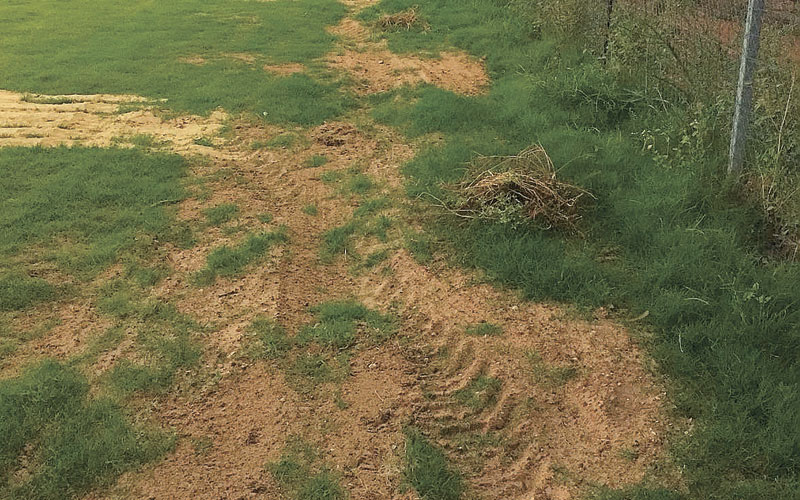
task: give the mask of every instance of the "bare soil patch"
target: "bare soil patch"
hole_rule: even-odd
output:
[[[326,56],[326,62],[332,68],[349,73],[356,82],[355,90],[360,94],[369,94],[383,92],[406,85],[431,84],[463,95],[475,95],[485,92],[489,84],[489,78],[483,62],[463,52],[455,51],[441,52],[437,58],[424,58],[416,56],[395,54],[386,49],[384,43],[371,41],[368,29],[356,21],[348,18],[330,31],[341,36],[350,47],[336,51]]]

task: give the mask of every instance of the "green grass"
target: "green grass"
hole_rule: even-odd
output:
[[[257,219],[262,223],[267,224],[273,221],[274,217],[269,213],[262,213],[258,215],[257,214]]]
[[[473,324],[466,326],[465,331],[466,334],[474,336],[495,336],[503,334],[503,328],[496,324],[484,321],[479,323]]]
[[[395,319],[390,315],[386,315],[372,310],[357,302],[351,301],[338,301],[320,304],[312,309],[316,316],[314,324],[303,327],[298,336],[298,340],[302,342],[316,342],[321,345],[343,349],[353,346],[357,340],[358,333],[365,333],[374,341],[383,341],[397,332],[397,325]]]
[[[314,168],[322,166],[328,163],[328,157],[321,155],[313,155],[304,162],[304,166],[308,168]]]
[[[38,303],[51,300],[57,296],[57,288],[45,280],[38,278],[32,278],[24,275],[12,273],[0,274],[0,312],[22,310]]]
[[[426,232],[409,232],[404,239],[404,245],[416,262],[422,265],[430,264],[433,260],[433,240]]]
[[[0,460],[0,497],[12,499],[48,499],[77,497],[95,487],[109,484],[121,473],[153,460],[168,451],[174,442],[172,438],[133,427],[120,409],[109,400],[89,398],[89,386],[85,378],[77,372],[54,361],[45,361],[27,369],[20,377],[0,381]],[[22,481],[12,480],[12,475],[25,466],[26,472]]]
[[[465,387],[455,392],[453,396],[457,401],[477,412],[479,412],[495,404],[503,383],[498,379],[484,375],[480,375],[474,379]]]
[[[285,243],[288,239],[286,229],[282,227],[274,231],[249,235],[239,246],[231,247],[225,245],[217,248],[208,255],[206,267],[195,274],[194,278],[196,283],[201,286],[211,285],[218,276],[229,277],[240,275],[248,265],[261,258],[274,246]]]
[[[298,134],[290,132],[280,134],[264,142],[255,142],[253,149],[269,148],[273,149],[290,148],[299,142],[300,138]]]
[[[209,224],[215,226],[219,226],[235,219],[239,213],[239,209],[237,205],[233,204],[223,204],[205,209],[203,212]]]
[[[293,339],[289,338],[284,328],[273,320],[264,318],[260,318],[253,321],[249,328],[249,332],[253,334],[258,341],[259,345],[256,349],[256,357],[264,357],[270,359],[281,359],[291,350],[294,345]]]
[[[303,213],[307,215],[314,216],[318,215],[318,209],[316,205],[314,204],[308,204],[310,205],[305,205],[302,209]]]
[[[0,148],[0,189],[4,194],[0,202],[0,275],[4,275],[2,290],[12,285],[21,289],[17,298],[23,302],[51,295],[40,280],[19,280],[24,266],[9,264],[24,253],[35,251],[39,258],[55,260],[65,272],[91,276],[116,260],[122,252],[131,248],[146,235],[158,237],[161,241],[174,241],[179,234],[168,205],[185,197],[180,181],[185,171],[185,161],[178,156],[161,154],[145,154],[136,150],[57,147],[53,148]],[[9,278],[5,273],[16,270],[17,278]]]
[[[289,498],[297,500],[344,500],[349,497],[340,485],[338,476],[325,466],[320,464],[320,454],[314,450],[312,446],[301,439],[296,437],[290,437],[280,460],[274,463],[268,464],[267,468],[276,482],[289,494]]]
[[[494,81],[488,96],[465,97],[427,86],[374,96],[374,116],[381,122],[398,126],[411,138],[434,132],[445,137],[441,144],[425,148],[405,167],[411,196],[441,193],[442,184],[459,181],[472,154],[510,154],[539,141],[550,154],[562,178],[589,189],[598,198],[583,220],[581,238],[530,228],[519,229],[443,218],[429,226],[464,265],[483,269],[491,279],[520,288],[529,299],[564,301],[586,307],[614,305],[634,316],[646,311],[655,335],[651,351],[674,382],[671,396],[680,414],[698,423],[689,437],[675,439],[673,449],[678,463],[685,464],[686,498],[719,499],[796,498],[800,493],[800,355],[800,265],[764,259],[765,227],[757,209],[743,202],[724,177],[724,147],[664,165],[645,153],[635,138],[643,131],[686,119],[690,113],[678,108],[659,114],[637,106],[623,88],[593,60],[541,36],[523,13],[502,2],[480,1],[435,0],[419,6],[420,14],[432,25],[428,33],[396,32],[385,34],[393,50],[430,50],[453,44],[485,59]],[[412,0],[385,0],[363,14],[367,17],[411,8]],[[725,137],[728,117],[710,123],[711,132]]]
[[[143,4],[114,0],[100,4],[86,0],[68,0],[60,2],[39,2],[35,5],[6,1],[0,7],[0,88],[19,91],[56,94],[73,93],[139,94],[155,99],[167,99],[166,106],[178,111],[205,114],[220,106],[232,113],[248,111],[275,122],[291,122],[307,125],[321,122],[347,109],[349,102],[335,84],[302,74],[276,76],[262,69],[264,63],[306,62],[323,55],[331,49],[334,36],[327,33],[324,27],[336,24],[347,11],[343,5],[333,0],[276,0],[271,2],[181,0]],[[256,59],[251,65],[228,55],[246,52]],[[207,61],[200,65],[181,61],[194,57],[202,57]]]
[[[347,185],[347,189],[352,193],[362,195],[367,193],[374,188],[374,183],[368,175],[361,173],[357,173],[350,178]]]
[[[434,445],[418,430],[410,428],[405,431],[406,437],[405,464],[405,475],[407,480],[414,488],[423,500],[459,500],[466,489],[462,477],[448,462],[443,452]]]

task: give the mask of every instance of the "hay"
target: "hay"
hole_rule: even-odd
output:
[[[386,14],[379,18],[377,22],[379,27],[385,31],[393,31],[404,30],[408,31],[416,27],[426,31],[429,29],[428,23],[418,14],[417,7],[413,7],[408,10],[392,14]]]
[[[455,201],[449,208],[461,217],[487,219],[503,222],[519,223],[525,220],[534,220],[549,228],[575,230],[577,222],[581,219],[579,208],[581,200],[586,197],[594,198],[586,190],[558,180],[553,163],[543,147],[539,145],[528,148],[515,156],[480,156],[472,161],[464,181],[452,187]]]

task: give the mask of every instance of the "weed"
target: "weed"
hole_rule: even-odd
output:
[[[339,171],[331,170],[324,172],[320,175],[320,179],[327,184],[331,184],[337,182],[342,179],[343,173]]]
[[[352,193],[362,195],[368,192],[374,188],[374,184],[371,178],[365,174],[361,173],[356,174],[349,180],[347,188]]]
[[[550,387],[560,387],[577,375],[577,369],[570,366],[550,366],[545,363],[537,352],[530,351],[526,353],[526,358],[529,364],[532,376],[535,382]]]
[[[219,226],[235,219],[239,212],[238,206],[234,204],[223,204],[205,209],[203,212],[209,224],[215,226]]]
[[[260,318],[253,321],[249,328],[249,332],[253,334],[259,342],[260,346],[256,352],[256,357],[265,357],[269,359],[278,359],[282,358],[290,351],[294,344],[293,340],[288,337],[284,328],[273,320],[264,318]]]
[[[500,326],[493,323],[483,321],[479,323],[468,325],[465,329],[465,333],[469,335],[476,336],[495,336],[503,334],[503,328]]]
[[[456,500],[460,499],[465,489],[461,475],[450,466],[443,452],[429,442],[427,438],[417,429],[410,428],[405,430],[406,438],[406,449],[405,456],[406,460],[405,475],[408,482],[413,486],[420,496],[426,500]]]
[[[496,401],[502,385],[501,380],[481,374],[474,379],[465,387],[455,392],[452,396],[462,404],[469,407],[477,413],[493,405]]]
[[[322,166],[328,163],[328,158],[322,155],[313,155],[304,162],[304,166],[308,168],[314,168]]]
[[[238,275],[244,271],[245,267],[268,252],[273,246],[285,243],[288,239],[285,226],[273,232],[265,232],[248,236],[241,244],[235,247],[222,246],[214,250],[208,255],[206,267],[195,274],[194,279],[196,284],[203,286],[212,284],[218,276],[229,277]]]
[[[433,260],[433,248],[432,239],[426,232],[411,232],[406,235],[404,243],[406,248],[414,259],[417,262],[422,265],[430,264]]]
[[[357,302],[349,301],[342,301],[338,302],[326,302],[315,307],[311,310],[316,313],[317,321],[312,325],[308,325],[300,331],[298,338],[301,342],[309,342],[313,341],[325,346],[330,346],[339,349],[350,347],[355,343],[359,332],[364,332],[374,341],[382,341],[396,333],[397,327],[395,319],[389,315],[385,315],[369,309]]]
[[[373,252],[364,259],[363,266],[364,267],[369,269],[375,267],[389,258],[389,251],[384,249]]]
[[[316,205],[314,204],[308,204],[310,205],[305,205],[302,209],[303,213],[308,214],[306,215],[314,216],[318,215],[318,209]]]

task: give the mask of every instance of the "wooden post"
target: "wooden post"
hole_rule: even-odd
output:
[[[748,10],[743,45],[731,139],[728,172],[732,174],[738,174],[741,170],[744,162],[745,150],[753,97],[753,83],[759,48],[762,16],[765,8],[765,0],[749,0]]]

